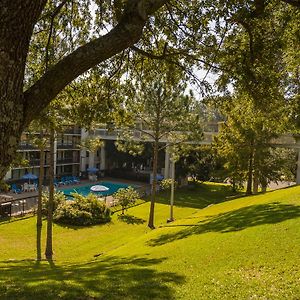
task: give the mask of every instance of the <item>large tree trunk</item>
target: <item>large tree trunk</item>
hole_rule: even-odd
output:
[[[154,223],[154,216],[155,204],[156,196],[157,178],[157,173],[158,155],[158,141],[157,139],[154,143],[153,156],[153,178],[152,185],[151,200],[149,216],[148,227],[152,229],[154,229],[155,228]]]
[[[33,31],[33,27],[47,0],[34,1],[30,0],[14,1],[8,0],[4,0],[0,2],[0,179],[4,177],[10,165],[14,158],[24,126],[24,104],[23,87],[25,64],[29,46],[29,42]]]
[[[41,243],[42,223],[42,188],[44,177],[45,154],[45,152],[43,146],[42,146],[40,150],[40,159],[39,178],[38,195],[37,216],[37,225],[36,223],[37,229],[37,239],[36,241],[37,259],[39,262],[42,258]],[[41,132],[40,136],[42,141],[43,137],[43,132]]]
[[[47,260],[52,260],[53,256],[53,249],[52,242],[53,236],[52,232],[53,226],[53,217],[54,195],[54,160],[55,150],[54,152],[55,133],[54,131],[51,127],[50,134],[50,153],[49,184],[49,198],[48,205],[47,226],[46,244],[46,248],[45,255]]]

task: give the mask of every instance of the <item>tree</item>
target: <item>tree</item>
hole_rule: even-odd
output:
[[[207,181],[214,177],[218,177],[217,172],[218,168],[220,168],[220,164],[216,157],[212,148],[210,145],[200,145],[198,146],[194,145],[182,152],[181,157],[177,164],[179,169],[178,172],[183,174],[187,174],[195,181]]]
[[[121,205],[122,209],[122,215],[124,215],[125,210],[131,205],[135,203],[139,198],[139,194],[138,193],[133,187],[129,186],[128,188],[122,188],[117,191],[113,196],[117,203]]]
[[[42,237],[42,197],[43,189],[44,177],[45,155],[45,150],[47,142],[47,138],[45,137],[45,133],[43,129],[41,129],[38,137],[33,132],[32,143],[35,145],[39,148],[40,152],[40,165],[39,169],[38,190],[38,199],[36,217],[37,215],[36,227],[37,231],[36,238],[36,245],[37,261],[40,261],[42,258],[41,235]],[[38,126],[42,124],[36,124],[36,121],[35,124],[31,124],[31,128],[34,130],[35,127],[40,127]]]
[[[272,139],[276,138],[286,129],[285,125],[288,113],[280,101],[276,102],[270,103],[268,111],[258,109],[251,99],[241,97],[239,98],[235,97],[230,100],[228,99],[223,105],[223,112],[227,119],[222,128],[220,134],[216,137],[215,144],[218,155],[224,159],[224,165],[232,182],[233,186],[242,185],[246,180],[247,186],[246,193],[251,194],[253,190],[253,185],[255,192],[257,189],[256,185],[260,182],[264,187],[270,181],[279,179],[283,161],[280,159],[272,149],[271,144]],[[281,123],[277,122],[280,116]]]
[[[287,54],[290,47],[287,38],[287,33],[291,28],[295,31],[299,30],[299,26],[287,21],[299,17],[299,12],[281,3],[260,1],[255,1],[248,7],[240,10],[227,21],[231,24],[231,29],[225,37],[216,59],[218,65],[222,71],[217,83],[219,88],[227,97],[222,98],[226,103],[224,113],[227,118],[224,128],[218,140],[218,153],[227,159],[226,166],[231,175],[233,183],[247,182],[247,193],[252,193],[253,185],[256,192],[259,179],[266,186],[266,179],[274,177],[271,170],[262,172],[263,167],[267,157],[275,153],[270,150],[270,141],[283,131],[288,119],[288,113],[283,108],[291,105],[298,97],[291,97],[291,91],[294,87],[292,83],[295,76],[293,65],[297,60],[296,56],[292,59],[292,55]],[[233,88],[233,92],[227,91],[230,84]],[[291,40],[291,44],[295,45],[294,36]],[[273,168],[278,169],[278,165]]]
[[[141,80],[136,82],[127,82],[127,89],[131,84],[131,88],[127,95],[124,106],[127,113],[131,118],[129,123],[120,122],[123,134],[118,142],[119,149],[126,151],[134,146],[138,151],[142,151],[142,146],[139,142],[137,146],[134,132],[139,132],[141,141],[152,143],[153,147],[152,182],[151,200],[148,226],[154,229],[154,212],[157,183],[158,152],[167,147],[197,139],[202,136],[202,124],[197,105],[193,96],[184,95],[185,87],[185,81],[180,70],[167,64],[157,63],[150,60],[145,60],[141,74]]]

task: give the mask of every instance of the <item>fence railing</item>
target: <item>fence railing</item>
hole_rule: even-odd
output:
[[[8,217],[24,215],[27,213],[35,210],[37,205],[38,200],[38,196],[29,196],[21,198],[2,201],[0,204],[0,218],[4,218]]]

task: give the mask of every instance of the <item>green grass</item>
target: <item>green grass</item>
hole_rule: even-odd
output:
[[[54,226],[54,241],[55,259],[52,264],[45,261],[38,263],[34,261],[35,227],[35,218],[30,218],[8,223],[0,223],[0,299],[300,299],[300,187],[290,188],[255,196],[232,199],[230,191],[225,186],[213,184],[205,184],[192,189],[179,190],[176,194],[175,223],[166,224],[169,211],[166,195],[162,194],[156,206],[156,224],[158,228],[152,231],[146,228],[149,205],[147,202],[129,209],[126,217],[122,218],[115,212],[111,224],[81,228]]]

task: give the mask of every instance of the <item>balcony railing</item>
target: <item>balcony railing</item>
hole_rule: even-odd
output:
[[[79,128],[69,128],[71,129],[66,129],[64,132],[64,134],[71,134],[80,135],[81,133],[81,129]]]
[[[79,149],[79,145],[75,144],[71,143],[73,144],[69,144],[59,143],[57,145],[57,149]]]
[[[75,164],[79,163],[79,159],[67,158],[63,158],[65,159],[57,159],[57,165],[62,164]]]
[[[30,144],[25,143],[21,143],[19,146],[19,150],[39,150],[38,148]]]
[[[32,166],[39,166],[40,164],[40,159],[29,159],[29,165]]]

